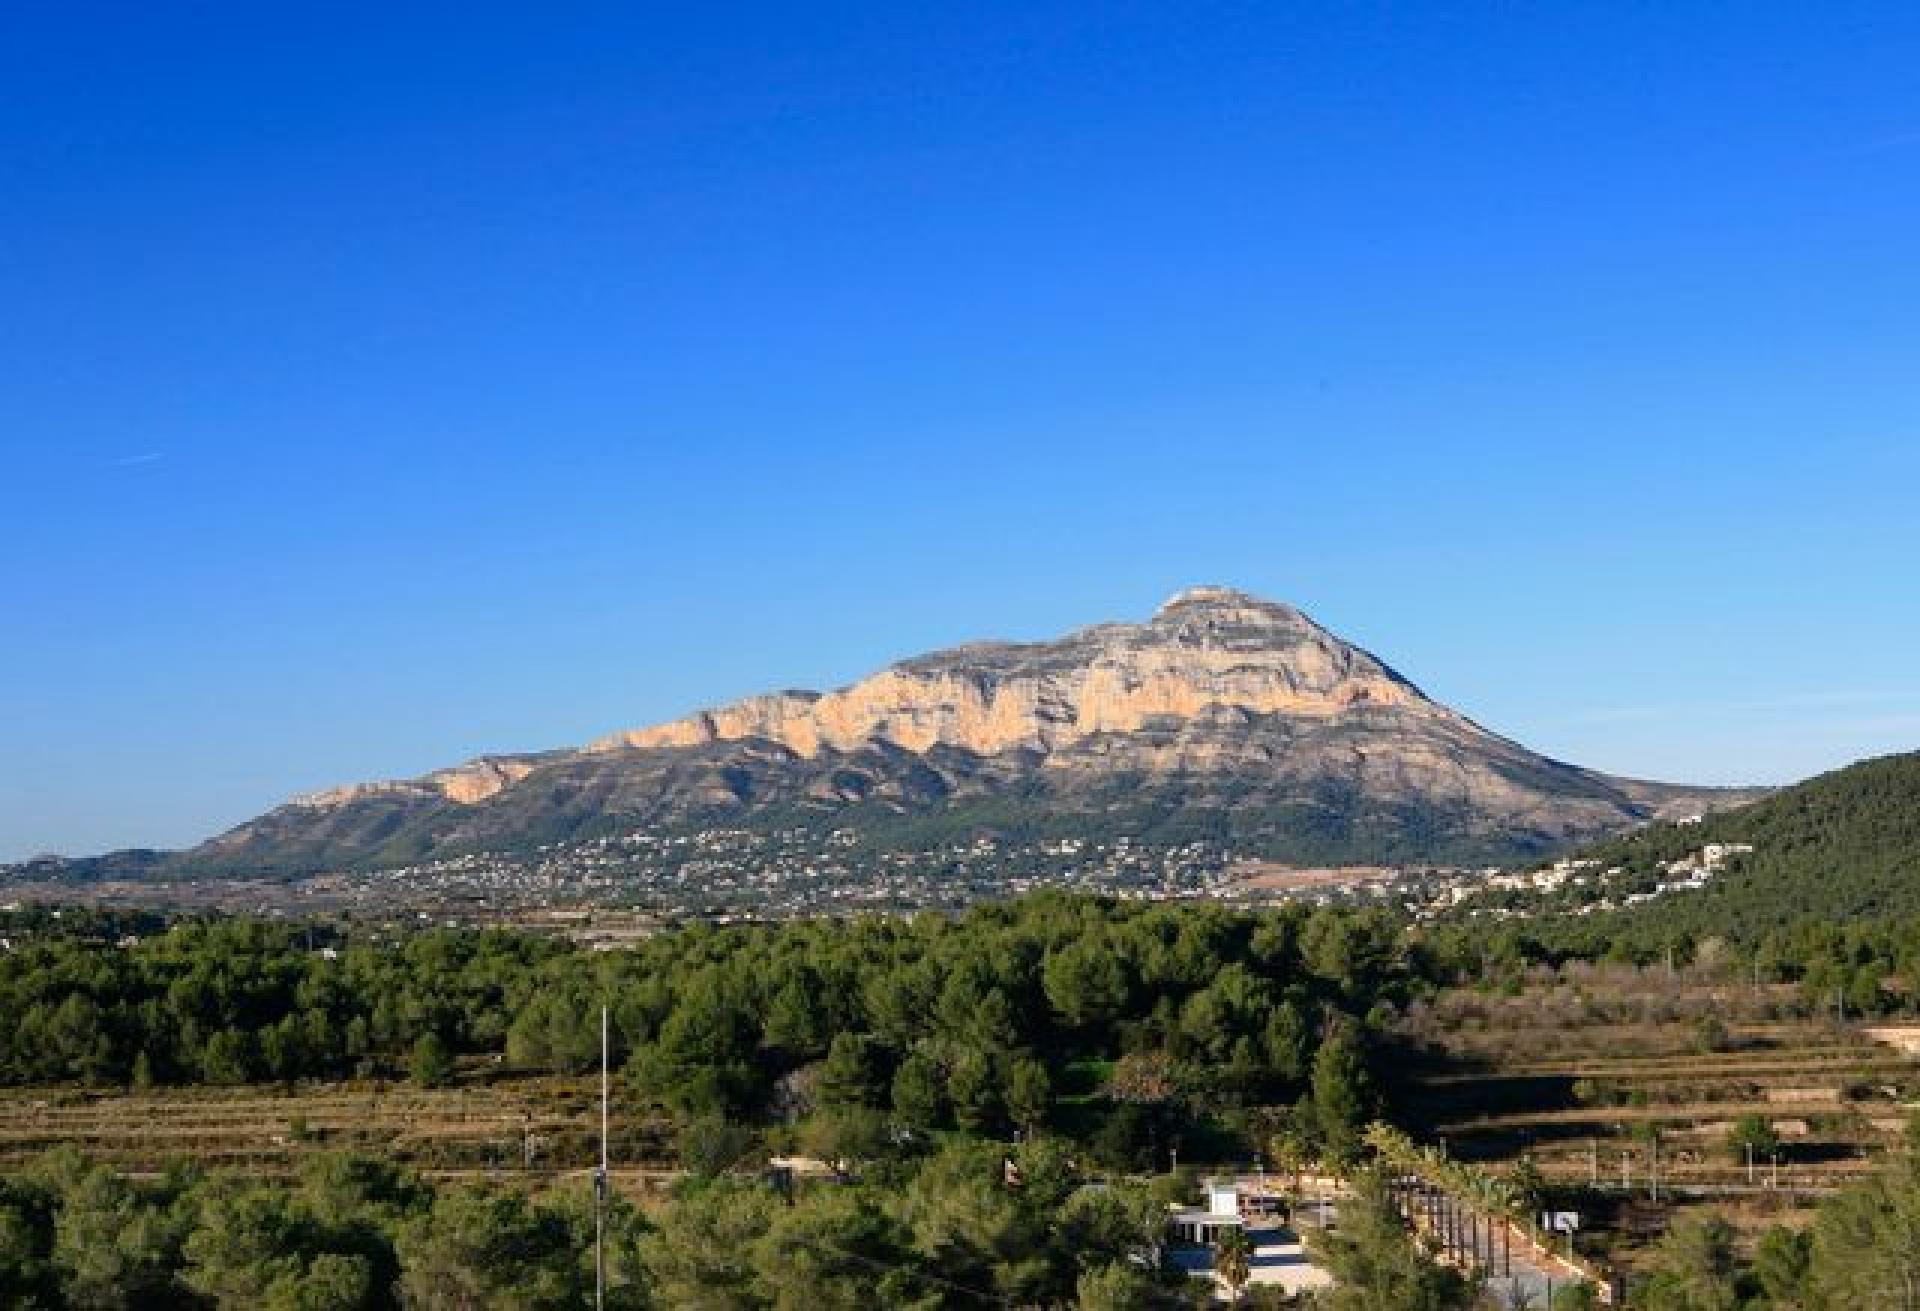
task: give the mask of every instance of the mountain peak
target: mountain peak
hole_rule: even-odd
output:
[[[1237,640],[1242,644],[1270,644],[1284,648],[1305,641],[1346,648],[1350,645],[1321,626],[1298,607],[1225,586],[1201,585],[1183,590],[1165,601],[1144,627],[1147,632],[1163,635],[1171,632],[1191,641],[1197,633],[1206,635],[1201,640],[1216,639]]]
[[[1234,588],[1211,584],[1202,584],[1186,588],[1170,597],[1160,608],[1160,614],[1180,607],[1204,606],[1271,606],[1279,604]]]
[[[1189,587],[1168,598],[1156,612],[1156,618],[1193,610],[1245,612],[1250,611],[1292,616],[1302,613],[1293,606],[1263,598],[1244,591],[1224,586],[1207,584]]]

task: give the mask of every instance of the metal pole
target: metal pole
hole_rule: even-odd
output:
[[[605,1209],[608,1181],[609,1150],[608,1141],[609,1109],[609,1009],[603,1005],[601,1019],[601,1107],[600,1164],[595,1180],[595,1311],[604,1309],[605,1278],[606,1274],[604,1245]]]

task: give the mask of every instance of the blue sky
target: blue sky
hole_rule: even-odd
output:
[[[1920,258],[1920,10],[1910,5],[1026,5],[999,6],[57,6],[9,15],[0,81],[0,856],[192,841],[301,789],[425,770],[485,750],[556,746],[772,686],[839,684],[898,656],[973,636],[1037,637],[1099,619],[1142,616],[1184,584],[1221,581],[1296,602],[1486,724],[1581,764],[1684,781],[1779,781],[1920,741]]]

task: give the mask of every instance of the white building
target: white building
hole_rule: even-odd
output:
[[[1174,1241],[1188,1245],[1213,1246],[1226,1231],[1244,1229],[1244,1223],[1240,1210],[1238,1185],[1230,1181],[1223,1182],[1208,1180],[1205,1186],[1205,1200],[1203,1206],[1172,1209],[1169,1222]]]

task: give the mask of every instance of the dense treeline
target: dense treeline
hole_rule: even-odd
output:
[[[1393,919],[1365,912],[1294,908],[1264,913],[1042,896],[952,916],[812,921],[757,927],[688,926],[617,953],[588,953],[551,940],[496,932],[422,931],[393,942],[315,939],[304,929],[239,920],[184,923],[137,941],[71,935],[31,938],[0,957],[0,1009],[19,1020],[0,1034],[0,1077],[13,1083],[216,1084],[408,1072],[425,1083],[449,1079],[463,1055],[500,1055],[508,1069],[579,1073],[598,1062],[598,1007],[611,1007],[614,1051],[629,1096],[694,1126],[709,1122],[806,1125],[821,1149],[849,1158],[902,1131],[996,1134],[1053,1124],[1087,1140],[1116,1167],[1159,1161],[1176,1138],[1250,1127],[1254,1109],[1305,1104],[1293,1127],[1303,1138],[1345,1150],[1373,1107],[1366,1061],[1388,1014],[1429,972]]]
[[[247,1311],[369,1311],[489,1308],[554,1311],[592,1306],[595,1275],[593,1193],[576,1184],[539,1196],[486,1185],[430,1182],[383,1162],[351,1154],[311,1158],[290,1181],[177,1167],[157,1180],[133,1181],[62,1149],[0,1183],[0,1304],[10,1308]],[[1167,1201],[1192,1199],[1181,1179],[1090,1184],[1057,1139],[1033,1139],[1010,1150],[960,1139],[863,1179],[780,1191],[748,1176],[691,1176],[645,1215],[615,1194],[608,1200],[605,1231],[606,1305],[617,1310],[711,1308],[715,1311],[935,1311],[991,1305],[1107,1311],[1197,1310],[1212,1303],[1211,1290],[1162,1260]],[[1308,1303],[1286,1303],[1271,1289],[1246,1290],[1244,1306],[1311,1305],[1331,1311],[1458,1311],[1484,1305],[1467,1278],[1434,1263],[1406,1231],[1377,1178],[1363,1173],[1358,1196],[1342,1206],[1342,1224],[1316,1241],[1316,1252],[1340,1283]]]
[[[476,1050],[497,1050],[541,963],[567,953],[561,945],[522,935],[429,931],[396,943],[335,946],[300,929],[252,920],[187,921],[139,939],[82,933],[71,928],[27,938],[0,956],[0,1010],[15,1021],[0,1032],[0,1079],[14,1083],[226,1084],[339,1076],[405,1061],[423,1040]]]
[[[1910,1008],[1920,969],[1920,920],[1806,921],[1744,941],[1707,935],[1614,936],[1593,919],[1413,927],[1378,913],[1293,907],[1249,914],[1207,905],[1149,905],[1047,895],[949,916],[799,922],[762,927],[691,926],[606,954],[531,935],[432,929],[385,939],[234,918],[158,924],[68,913],[59,922],[0,920],[13,945],[0,959],[0,1082],[111,1085],[222,1084],[374,1076],[442,1082],[473,1057],[500,1056],[504,1071],[579,1073],[598,1062],[598,1007],[608,1004],[624,1096],[687,1122],[709,1119],[811,1126],[822,1147],[857,1145],[896,1128],[1001,1134],[1048,1124],[1086,1140],[1116,1167],[1160,1162],[1177,1136],[1195,1145],[1225,1128],[1263,1139],[1275,1126],[1267,1108],[1305,1106],[1288,1127],[1313,1145],[1339,1139],[1375,1108],[1368,1085],[1396,1010],[1439,984],[1516,982],[1531,964],[1603,958],[1715,963],[1731,978],[1798,982],[1810,1004],[1864,1015]]]
[[[578,1308],[592,1305],[594,1224],[591,1189],[575,1185],[538,1198],[510,1189],[427,1182],[379,1161],[349,1156],[316,1157],[290,1182],[181,1168],[156,1181],[133,1181],[63,1150],[0,1182],[0,1305],[23,1308],[219,1308],[234,1311],[379,1311],[386,1308]],[[1085,1187],[1066,1155],[1047,1140],[1013,1149],[1019,1182],[1010,1185],[1000,1149],[961,1141],[868,1182],[810,1187],[785,1196],[747,1177],[694,1178],[650,1218],[614,1197],[607,1211],[607,1305],[616,1308],[848,1309],[881,1306],[933,1310],[983,1305],[1077,1306],[1096,1311],[1198,1306],[1191,1280],[1156,1263],[1165,1203],[1144,1187]]]
[[[1190,1291],[1151,1259],[1178,1177],[1129,1184],[1183,1156],[1356,1157],[1407,1010],[1437,987],[1515,981],[1532,962],[1643,955],[1678,944],[1686,962],[1801,983],[1811,998],[1838,993],[1855,1012],[1901,1006],[1920,966],[1920,921],[1801,922],[1748,939],[1710,935],[1612,939],[1593,921],[1418,926],[1379,912],[1293,906],[1260,912],[1043,895],[950,916],[685,927],[610,953],[525,934],[432,929],[390,935],[230,919],[176,921],[80,913],[0,916],[0,1080],[104,1085],[230,1083],[405,1074],[428,1084],[506,1072],[583,1073],[598,1064],[600,1005],[609,1006],[622,1114],[670,1117],[687,1177],[665,1209],[647,1219],[615,1206],[613,1306],[779,1307],[1024,1305],[1183,1306]],[[0,1305],[51,1306],[582,1306],[591,1283],[587,1195],[437,1185],[360,1159],[320,1158],[291,1183],[182,1171],[137,1183],[59,1153],[0,1182]],[[1840,1306],[1844,1243],[1891,1243],[1920,1205],[1920,1172],[1907,1170],[1829,1204],[1811,1237],[1771,1236],[1753,1261],[1736,1261],[1718,1227],[1680,1228],[1641,1299],[1663,1311],[1708,1286],[1734,1290],[1714,1306]],[[1332,1246],[1324,1255],[1377,1305],[1448,1307],[1467,1294],[1430,1270],[1384,1215],[1367,1251]],[[793,1147],[837,1166],[842,1183],[770,1189],[757,1170],[771,1151]]]
[[[1328,909],[1241,913],[1213,906],[1158,906],[1052,895],[947,916],[684,928],[610,954],[517,934],[426,930],[388,939],[239,920],[191,920],[164,927],[82,915],[0,923],[20,936],[0,958],[0,1006],[20,1021],[0,1033],[0,1075],[13,1082],[222,1083],[407,1072],[425,1083],[511,1070],[577,1074],[598,1063],[600,1005],[609,1006],[623,1115],[671,1116],[686,1179],[649,1221],[616,1207],[613,1305],[741,1308],[1022,1305],[1109,1308],[1193,1305],[1193,1282],[1157,1262],[1166,1201],[1190,1195],[1191,1180],[1160,1172],[1173,1154],[1354,1153],[1376,1102],[1370,1065],[1395,1013],[1431,980],[1431,965],[1385,915]],[[292,1183],[180,1172],[138,1183],[60,1154],[0,1183],[0,1303],[43,1306],[343,1308],[584,1305],[591,1278],[585,1196],[437,1186],[361,1160],[321,1158]],[[771,1150],[791,1145],[834,1164],[842,1182],[771,1189],[759,1173]]]

